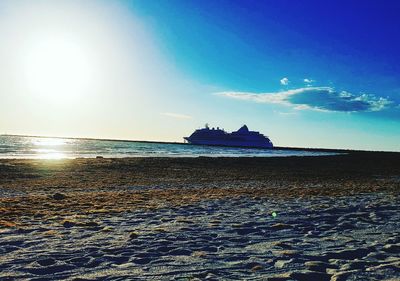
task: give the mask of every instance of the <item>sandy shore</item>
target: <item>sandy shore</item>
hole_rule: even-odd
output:
[[[5,280],[26,279],[55,279],[88,280],[106,279],[159,280],[227,280],[399,280],[400,273],[400,153],[380,153],[354,152],[344,155],[321,157],[256,158],[137,158],[113,159],[37,160],[0,160],[0,278]]]

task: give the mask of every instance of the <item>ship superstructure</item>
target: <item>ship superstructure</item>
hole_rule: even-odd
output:
[[[205,128],[199,129],[197,130],[188,137],[183,137],[187,142],[193,144],[205,145],[226,146],[246,147],[265,148],[272,148],[273,145],[269,138],[260,133],[256,131],[250,131],[246,125],[243,125],[239,130],[229,133],[219,128],[211,128],[206,124]]]

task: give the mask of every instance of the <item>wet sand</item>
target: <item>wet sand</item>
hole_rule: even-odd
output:
[[[227,280],[397,280],[400,276],[400,153],[352,152],[344,155],[320,157],[255,158],[150,158],[47,160],[0,160],[0,278],[7,280],[24,279],[48,279],[93,280],[97,279],[168,280]]]

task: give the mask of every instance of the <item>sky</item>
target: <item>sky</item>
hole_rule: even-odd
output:
[[[195,1],[191,0],[129,1],[36,1],[0,0],[0,133],[58,136],[170,141],[180,141],[205,123],[231,131],[236,130],[243,124],[270,137],[276,146],[333,148],[400,151],[400,36],[400,3],[396,1],[285,1]]]

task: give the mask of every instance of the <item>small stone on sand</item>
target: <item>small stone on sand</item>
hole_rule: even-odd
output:
[[[63,200],[67,197],[63,194],[61,193],[57,193],[53,194],[52,198],[56,200]]]

